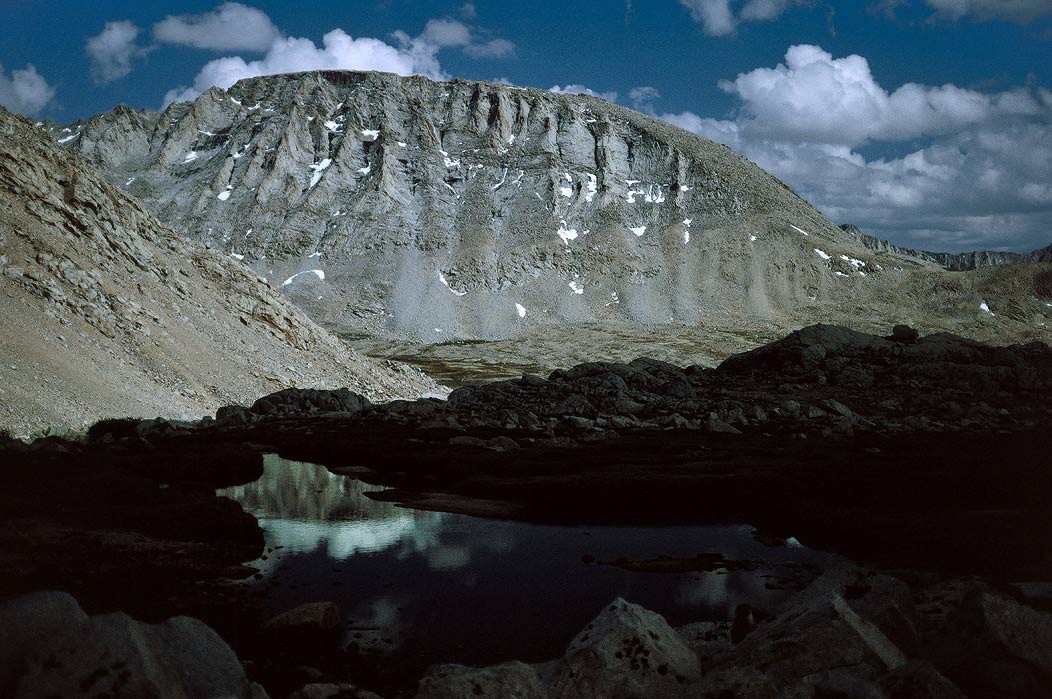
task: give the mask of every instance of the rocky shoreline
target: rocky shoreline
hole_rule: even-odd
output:
[[[541,664],[509,661],[486,667],[443,664],[432,666],[414,688],[396,695],[424,699],[471,697],[558,699],[637,696],[719,698],[813,697],[958,699],[964,697],[1046,697],[1052,684],[1052,615],[1028,607],[1020,596],[978,580],[899,571],[891,575],[846,564],[830,569],[775,610],[738,609],[734,621],[693,623],[673,629],[662,616],[617,597],[572,639],[563,656]],[[259,631],[267,649],[254,660],[240,662],[232,649],[213,630],[194,618],[176,617],[152,626],[121,613],[89,616],[65,593],[41,592],[0,604],[0,690],[10,697],[89,696],[101,691],[109,696],[268,697],[266,689],[251,677],[266,680],[274,695],[300,699],[376,699],[381,696],[350,680],[347,667],[335,667],[339,610],[330,603],[307,604],[267,621]],[[288,665],[278,677],[259,668],[260,660]]]
[[[260,643],[260,598],[235,581],[256,572],[239,565],[264,551],[258,523],[213,490],[259,477],[264,451],[314,463],[390,488],[379,497],[415,507],[537,521],[608,523],[751,522],[774,542],[791,535],[885,571],[829,571],[780,609],[753,615],[745,639],[731,644],[729,625],[668,633],[651,612],[617,601],[574,641],[563,660],[540,667],[511,664],[488,669],[433,668],[419,685],[420,696],[889,696],[1048,696],[1052,623],[1011,582],[1052,580],[1052,543],[1044,540],[1052,520],[1048,427],[1052,426],[1052,350],[1040,343],[998,348],[944,334],[922,337],[904,325],[882,338],[831,326],[812,326],[708,370],[643,359],[626,364],[592,363],[553,373],[455,390],[447,400],[397,401],[376,405],[349,391],[284,390],[195,423],[124,420],[98,422],[84,439],[0,440],[0,517],[3,521],[0,599],[43,589],[67,589],[92,614],[120,609],[151,622],[184,613],[205,619],[249,664],[248,676],[279,697],[313,680],[335,683],[298,696],[369,696],[339,685],[353,680],[389,695],[396,690],[371,674],[369,659],[334,646],[288,662],[281,642]]]

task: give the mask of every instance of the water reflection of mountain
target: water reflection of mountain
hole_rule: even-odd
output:
[[[247,511],[261,518],[319,521],[383,519],[408,516],[408,512],[390,503],[374,501],[365,496],[365,492],[377,489],[354,479],[335,475],[321,465],[286,460],[274,454],[264,456],[264,473],[258,480],[248,484],[219,490],[218,494],[236,500]]]
[[[618,595],[659,612],[676,625],[701,620],[729,620],[742,602],[764,610],[783,593],[766,588],[766,576],[783,563],[799,560],[823,560],[825,555],[800,547],[768,548],[755,540],[747,525],[656,527],[568,527],[493,520],[401,508],[365,497],[372,488],[352,478],[332,474],[322,466],[266,456],[264,475],[254,484],[219,491],[258,517],[267,541],[267,555],[251,564],[260,570],[267,613],[275,613],[324,598],[337,603],[349,625],[347,640],[385,655],[392,672],[418,674],[433,663],[454,661],[483,666],[516,657],[538,662],[556,656],[596,612]],[[690,557],[702,552],[718,552],[731,559],[764,561],[757,571],[725,571],[678,574],[634,573],[610,566],[585,564],[584,553],[606,561],[620,557],[645,560],[659,556]]]
[[[473,549],[503,551],[512,546],[497,527],[465,536],[445,525],[448,515],[407,509],[369,499],[365,493],[375,489],[353,478],[332,474],[322,465],[288,460],[270,453],[264,457],[264,473],[256,482],[220,490],[218,494],[239,502],[245,510],[256,516],[265,530],[268,546],[295,552],[319,551],[338,562],[359,553],[391,551],[402,561],[416,555],[424,556],[432,570],[449,570],[464,567],[469,563]]]

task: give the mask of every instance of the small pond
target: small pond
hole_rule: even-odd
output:
[[[262,574],[250,583],[266,590],[266,611],[273,614],[309,601],[334,601],[342,610],[347,640],[381,652],[404,673],[419,674],[435,661],[483,665],[510,659],[544,661],[560,656],[572,637],[617,595],[660,613],[674,626],[692,622],[730,620],[737,605],[747,602],[760,609],[771,607],[785,592],[768,589],[768,583],[805,562],[826,568],[833,555],[805,548],[791,539],[788,546],[768,547],[755,540],[750,525],[643,527],[541,525],[407,509],[370,499],[366,494],[380,489],[349,477],[334,475],[323,466],[290,461],[268,454],[264,474],[256,483],[220,490],[258,518],[265,532],[267,555],[253,564]],[[614,566],[583,562],[585,555],[608,561],[619,559],[693,558],[700,553],[720,553],[728,559],[757,561],[756,570],[676,573],[631,572]]]

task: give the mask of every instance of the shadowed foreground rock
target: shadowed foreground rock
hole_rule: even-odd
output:
[[[417,699],[448,699],[471,696],[552,699],[602,699],[620,697],[688,697],[702,699],[812,699],[817,696],[853,699],[955,699],[989,697],[1046,698],[1052,690],[1047,649],[1052,617],[1024,606],[978,582],[952,581],[965,594],[949,597],[939,584],[914,591],[900,579],[847,566],[829,571],[779,609],[769,621],[760,622],[740,644],[730,644],[728,624],[695,624],[673,631],[661,616],[618,598],[574,639],[563,658],[537,665],[510,662],[482,669],[449,664],[433,667],[420,683]],[[966,632],[959,627],[961,615],[969,616],[976,600],[982,612]],[[925,605],[932,597],[944,600],[938,614]]]
[[[457,389],[446,400],[393,401],[375,406],[348,392],[287,390],[260,399],[244,414],[249,422],[278,417],[302,417],[329,410],[424,430],[446,427],[474,434],[489,429],[566,436],[579,443],[641,430],[695,430],[734,434],[790,431],[847,438],[857,431],[876,433],[936,433],[977,431],[1019,431],[1052,422],[1052,412],[1042,397],[1052,391],[1052,351],[1044,342],[998,347],[944,333],[921,337],[914,329],[899,324],[889,337],[878,337],[837,326],[813,325],[790,334],[783,339],[729,358],[716,368],[683,367],[643,357],[628,363],[592,362],[553,372],[547,379],[534,376]]]
[[[1048,617],[1005,593],[1007,582],[1052,580],[1052,488],[1048,433],[1052,425],[1052,350],[1042,343],[997,348],[947,334],[921,337],[902,327],[883,338],[832,326],[811,326],[710,370],[642,359],[627,364],[591,363],[552,373],[457,390],[446,401],[431,399],[371,405],[348,391],[286,391],[260,399],[253,407],[229,406],[201,423],[113,421],[97,424],[84,440],[42,439],[32,444],[0,439],[4,468],[0,469],[0,593],[6,595],[68,583],[89,610],[146,609],[151,620],[171,617],[173,605],[202,616],[241,652],[262,620],[223,617],[245,601],[209,582],[262,550],[259,528],[234,503],[214,497],[214,487],[258,478],[260,452],[273,452],[391,487],[374,497],[423,508],[543,521],[602,523],[751,523],[775,539],[787,537],[901,571],[896,576],[834,570],[779,609],[744,611],[737,625],[699,623],[673,634],[660,616],[617,601],[577,636],[564,658],[538,667],[511,662],[483,670],[447,665],[432,670],[419,686],[421,696],[532,696],[865,697],[1048,697],[1052,640]],[[307,696],[353,695],[368,678],[347,654],[333,652],[282,666],[273,658],[294,658],[300,646],[257,649],[250,657],[282,693],[302,687]],[[989,583],[951,576],[985,574]],[[901,570],[939,571],[944,577]]]
[[[120,613],[88,617],[70,595],[58,592],[42,592],[12,600],[0,607],[0,695],[14,699],[34,699],[47,696],[68,698],[105,696],[114,699],[161,699],[166,697],[264,699],[268,696],[260,686],[249,682],[235,653],[215,632],[199,620],[178,616],[156,625],[145,624]]]

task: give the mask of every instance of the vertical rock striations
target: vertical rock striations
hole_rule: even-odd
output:
[[[428,340],[510,337],[537,326],[622,321],[650,326],[674,321],[730,324],[746,318],[766,324],[799,307],[834,301],[865,281],[880,289],[880,270],[869,262],[866,251],[776,179],[726,147],[600,99],[464,80],[442,83],[378,73],[316,72],[250,79],[156,113],[117,109],[56,135],[97,164],[118,184],[141,199],[156,215],[191,238],[244,261],[318,319],[338,328]]]

